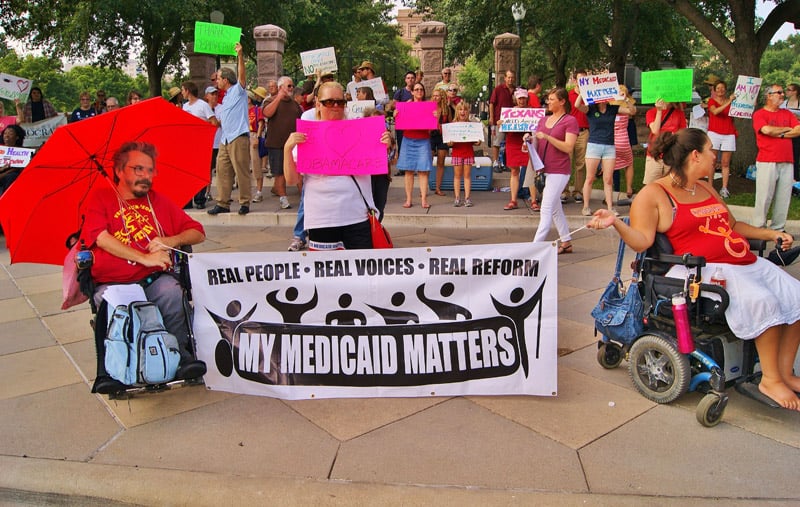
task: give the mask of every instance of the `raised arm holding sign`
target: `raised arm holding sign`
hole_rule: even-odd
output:
[[[604,102],[608,102],[617,99],[620,94],[618,79],[616,73],[604,73],[606,74],[588,75],[578,77],[578,84],[581,96],[585,104],[589,105]]]

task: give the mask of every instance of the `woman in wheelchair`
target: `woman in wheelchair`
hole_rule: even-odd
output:
[[[757,228],[736,220],[706,178],[713,175],[715,158],[709,138],[702,130],[690,128],[674,133],[664,133],[656,139],[652,152],[661,156],[665,164],[671,168],[668,174],[643,188],[632,203],[629,226],[607,210],[597,210],[588,224],[588,228],[603,229],[613,226],[628,245],[639,253],[647,249],[653,244],[657,232],[664,233],[672,244],[676,255],[690,254],[705,257],[707,263],[706,272],[713,273],[719,266],[727,280],[726,289],[730,296],[730,303],[725,313],[730,330],[742,340],[754,339],[760,362],[762,374],[759,391],[785,408],[800,411],[800,377],[794,375],[793,366],[800,341],[800,282],[772,263],[753,254],[746,239],[781,240],[783,250],[790,249],[793,238],[787,233],[764,228]]]

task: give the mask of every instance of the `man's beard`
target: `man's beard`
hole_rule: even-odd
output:
[[[147,196],[151,187],[151,181],[147,180],[138,180],[134,182],[134,186],[142,185],[146,186],[146,190],[139,190],[135,189],[131,191],[136,198],[143,198]]]

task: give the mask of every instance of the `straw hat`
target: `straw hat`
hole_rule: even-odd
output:
[[[168,92],[168,93],[170,100],[174,99],[177,95],[181,94],[181,89],[178,87],[171,87]]]
[[[708,85],[716,85],[720,80],[720,78],[714,74],[709,74],[703,83],[703,84]]]
[[[263,87],[259,86],[254,89],[253,88],[253,92],[259,99],[263,100],[267,97],[268,93],[268,91]]]
[[[366,60],[362,62],[358,68],[359,70],[364,68],[368,68],[374,71],[374,68],[372,62]]]

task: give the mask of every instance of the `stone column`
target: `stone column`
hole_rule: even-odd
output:
[[[257,76],[258,86],[266,87],[267,81],[271,79],[278,79],[282,74],[283,68],[282,61],[286,40],[286,32],[282,28],[269,24],[255,27],[253,33],[256,44],[257,66]]]
[[[495,50],[494,67],[496,75],[495,86],[503,81],[506,71],[511,69],[515,74],[517,68],[519,52],[521,41],[518,35],[510,33],[504,33],[495,37],[493,41],[493,46]],[[520,76],[517,76],[515,82],[520,83]]]
[[[189,79],[197,85],[200,99],[204,97],[205,88],[211,85],[210,76],[215,70],[215,59],[214,55],[199,53],[195,53],[193,49],[193,42],[187,42],[187,55],[189,62]]]
[[[444,47],[447,34],[446,24],[435,21],[428,21],[418,24],[418,32],[420,39],[421,54],[420,59],[420,66],[424,74],[423,81],[426,91],[426,96],[430,97],[436,83],[440,81],[441,71],[444,66]]]

